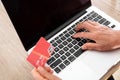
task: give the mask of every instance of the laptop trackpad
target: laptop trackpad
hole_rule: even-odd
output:
[[[101,77],[106,73],[107,73],[108,70],[113,66],[117,64],[120,60],[120,49],[117,50],[106,52],[90,51],[87,51],[83,54],[86,54],[84,58],[82,60],[83,63],[87,65],[90,69],[97,73],[98,78],[99,77]]]
[[[80,57],[79,59],[77,59],[63,70],[63,71],[60,72],[58,76],[63,80],[79,80],[77,79],[82,80],[98,80],[98,78],[97,74],[90,69],[89,66],[85,65]]]
[[[79,80],[77,79],[82,80],[99,80],[112,66],[119,62],[120,58],[120,49],[117,50],[108,52],[104,52],[90,51],[85,51],[84,54],[83,54],[78,58],[74,61],[62,71],[60,73],[58,76],[61,78],[63,79],[61,80]]]

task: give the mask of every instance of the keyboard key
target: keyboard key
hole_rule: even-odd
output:
[[[74,40],[72,42],[73,45],[77,44],[77,42],[78,41]]]
[[[69,44],[65,41],[63,43],[63,45],[67,46],[65,45]]]
[[[117,26],[113,25],[110,27],[113,28]]]
[[[73,47],[73,44],[69,43],[71,44],[68,44],[69,49],[70,48]]]
[[[69,33],[72,35],[73,33],[74,35],[74,31],[72,29]]]
[[[84,44],[81,42],[79,42],[78,45],[81,46]]]
[[[55,41],[52,45],[55,47],[58,45]]]
[[[58,47],[60,48],[60,49],[64,47],[61,43]]]
[[[90,39],[86,39],[88,43],[89,41],[90,43]]]
[[[99,19],[101,19],[103,17],[99,15],[99,16],[96,17]]]
[[[67,38],[63,36],[62,38],[61,36],[61,40],[63,40],[63,41]]]
[[[62,42],[59,38],[56,42],[59,44]]]
[[[100,20],[99,23],[101,24],[107,20],[104,18]]]
[[[53,62],[56,60],[54,59],[56,58],[52,57],[47,61],[48,66],[49,65]]]
[[[94,18],[99,14],[95,13],[92,15],[90,15]]]
[[[82,39],[82,41],[80,42],[86,43],[88,41],[86,39]]]
[[[79,57],[84,51],[85,50],[79,49],[80,50],[76,50],[78,51],[73,54],[75,57]]]
[[[61,56],[60,55],[58,53],[54,55],[56,59],[57,58]]]
[[[59,54],[63,55],[61,54],[64,54],[64,52],[65,51],[61,50],[60,49]]]
[[[67,30],[66,30],[62,33],[66,34],[67,32]]]
[[[59,58],[58,60],[57,60],[52,64],[49,66],[54,69],[56,66],[62,62]]]
[[[96,12],[93,11],[89,14],[92,14]]]
[[[52,43],[56,40],[51,40],[50,43]]]
[[[59,48],[57,47],[53,50],[56,52],[60,51],[59,50]]]
[[[74,23],[77,25],[80,23],[78,22]]]
[[[65,60],[64,63],[67,67],[70,63],[68,60]]]
[[[71,27],[66,30],[70,31],[72,28]]]
[[[84,17],[83,18],[83,19],[87,19],[87,16],[86,16]]]
[[[85,19],[84,20],[84,21],[88,21],[88,18],[87,18]]]
[[[85,29],[81,29],[77,32],[85,32]]]
[[[79,22],[83,22],[83,19],[82,19],[80,20],[79,21]]]
[[[73,40],[70,38],[68,38],[67,41],[70,42]]]
[[[73,53],[76,51],[73,49],[71,49],[70,52]]]
[[[59,73],[61,71],[60,68],[57,67],[53,70],[57,73]]]
[[[91,20],[94,18],[92,17],[87,18],[90,20]]]
[[[64,36],[63,35],[63,33],[58,36],[60,37]]]
[[[67,32],[67,34],[65,34],[65,37],[69,37],[70,36]]]
[[[71,27],[73,28],[77,25],[73,25]]]
[[[64,56],[63,54],[61,57],[62,60],[65,60],[66,58],[65,54]]]
[[[54,55],[56,53],[54,52],[53,51],[51,55]]]
[[[55,40],[59,39],[59,37],[56,37]]]
[[[64,69],[66,67],[63,63],[58,66],[62,69]]]
[[[102,25],[108,26],[110,23],[111,22],[107,21]]]
[[[65,54],[68,58],[71,54],[69,52],[66,52]]]
[[[74,47],[75,50],[79,49],[79,48],[76,44]]]
[[[89,42],[94,43],[96,42],[92,40],[88,40],[90,41]]]
[[[75,57],[72,55],[67,59],[72,62],[75,60]]]
[[[66,47],[63,48],[64,51],[68,51],[69,49]]]
[[[91,14],[92,13],[86,15],[88,18]]]
[[[99,19],[98,18],[94,18],[94,20],[92,20],[98,22]]]
[[[81,39],[80,38],[76,38],[77,41],[79,42]]]

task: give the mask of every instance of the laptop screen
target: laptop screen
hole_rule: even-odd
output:
[[[45,37],[48,34],[57,28],[68,20],[76,14],[86,8],[91,5],[91,4],[90,0],[51,0],[53,1],[49,0],[2,0],[3,3],[7,11],[18,34],[26,50],[27,50],[31,47],[38,41],[41,36]]]

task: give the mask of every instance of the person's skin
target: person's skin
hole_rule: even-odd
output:
[[[88,21],[84,21],[86,22],[83,22],[79,24],[78,25],[75,29],[77,31],[78,31],[83,28],[89,31],[87,32],[78,32],[72,36],[75,38],[85,38],[90,39],[95,41],[95,43],[87,43],[82,46],[82,49],[87,50],[85,49],[89,50],[93,50],[104,51],[108,51],[113,50],[119,48],[120,48],[120,39],[119,41],[120,37],[120,31],[118,30],[112,30],[112,29],[102,25],[96,22]]]
[[[94,50],[103,51],[107,51],[114,50],[120,48],[120,31],[118,30],[112,30],[112,29],[105,26],[101,25],[98,23],[90,21],[87,21],[83,22],[77,25],[76,29],[75,27],[76,33],[71,37],[76,38],[85,38],[90,39],[95,41],[95,43],[85,43],[82,47],[83,50]],[[32,74],[35,80],[61,80],[61,79],[57,77],[54,74],[53,76],[53,71],[51,71],[51,69],[47,67],[39,67],[37,70],[36,68],[32,70]],[[84,29],[83,28],[87,30],[87,32],[79,32],[80,29]]]
[[[43,66],[45,67],[43,67],[39,66],[38,68],[34,68],[31,72],[32,75],[35,80],[61,80],[61,79],[54,75],[53,76],[53,72],[50,68],[50,67]]]

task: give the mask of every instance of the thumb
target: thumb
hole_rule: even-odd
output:
[[[99,50],[100,46],[99,44],[95,43],[85,43],[82,47],[83,50]]]
[[[38,69],[39,73],[45,78],[48,80],[48,79],[51,80],[61,80],[61,79],[54,75],[45,70],[43,67],[39,66]]]

